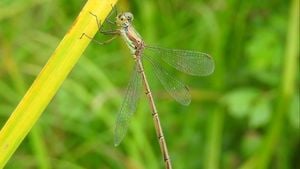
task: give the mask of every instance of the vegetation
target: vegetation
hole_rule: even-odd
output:
[[[131,10],[135,17],[134,24],[147,43],[165,47],[197,50],[211,54],[216,64],[216,69],[213,75],[206,77],[192,77],[170,69],[173,74],[189,85],[193,102],[187,107],[180,105],[168,95],[161,85],[151,73],[151,68],[146,65],[147,71],[164,130],[174,168],[179,169],[204,169],[231,168],[252,169],[260,168],[291,169],[300,167],[299,148],[299,130],[300,126],[299,95],[299,0],[249,1],[232,0],[228,1],[180,0],[152,0],[146,1],[134,0],[130,1],[120,0],[118,6],[121,11]],[[10,159],[5,168],[10,169],[37,168],[46,169],[50,168],[77,169],[87,168],[116,169],[154,169],[163,168],[163,163],[146,97],[141,95],[138,109],[133,118],[127,135],[118,148],[113,146],[113,131],[116,114],[120,107],[133,66],[133,60],[122,40],[118,39],[107,45],[101,46],[91,43],[29,134]],[[74,21],[86,1],[50,0],[30,0],[26,1],[2,0],[0,4],[0,122],[1,128],[14,110]],[[102,35],[96,35],[97,40],[103,41],[107,38]]]

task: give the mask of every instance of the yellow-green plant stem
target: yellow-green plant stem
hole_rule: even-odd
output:
[[[283,75],[281,81],[281,87],[279,100],[277,105],[275,114],[267,134],[266,135],[262,149],[263,150],[259,153],[258,160],[258,164],[257,169],[265,169],[269,168],[270,163],[272,155],[280,139],[281,134],[284,124],[284,117],[289,111],[290,104],[292,97],[296,90],[296,82],[298,70],[297,71],[299,60],[299,0],[293,0],[291,3],[289,23],[289,28],[288,26],[286,53],[284,59],[283,71]]]
[[[284,116],[288,113],[289,109],[290,102],[294,93],[296,89],[296,84],[299,62],[299,0],[293,0],[291,3],[291,8],[290,12],[289,25],[287,36],[286,54],[284,58],[283,75],[281,80],[281,84],[280,93],[274,115],[273,114],[273,119],[267,132],[260,150],[243,165],[239,169],[265,169],[270,168],[270,164],[273,154],[280,139],[281,133],[284,126]]]
[[[36,122],[39,118],[44,109],[45,109],[67,76],[74,66],[89,43],[91,39],[85,38],[79,39],[83,32],[93,37],[98,30],[95,18],[88,12],[91,12],[98,16],[99,20],[104,20],[115,4],[118,0],[88,0],[84,7],[77,18],[74,23],[52,55],[40,73],[13,112],[0,132],[0,168],[3,168],[9,159]]]

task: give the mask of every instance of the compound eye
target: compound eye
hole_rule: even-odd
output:
[[[128,13],[127,18],[130,22],[131,21],[133,20],[133,15],[130,13]]]
[[[125,19],[123,15],[119,15],[118,18],[122,21]]]

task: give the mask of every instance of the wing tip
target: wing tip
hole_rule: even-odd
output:
[[[186,103],[182,103],[182,105],[187,106],[189,106],[191,102],[191,100],[187,101]]]
[[[115,138],[114,141],[114,147],[118,147],[119,146],[121,141],[117,138]]]
[[[212,65],[210,69],[204,72],[202,72],[199,74],[194,74],[197,76],[208,76],[214,73],[215,69],[215,64],[213,58],[212,61],[211,65]]]
[[[179,100],[176,99],[176,101],[185,106],[189,106],[191,102],[191,98],[187,98],[189,99]]]

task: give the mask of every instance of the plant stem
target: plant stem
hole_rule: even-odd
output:
[[[278,106],[276,109],[276,113],[265,138],[262,151],[259,156],[258,161],[258,167],[256,168],[263,169],[268,168],[272,154],[280,138],[281,133],[283,126],[284,121],[284,117],[289,110],[290,102],[295,91],[296,79],[297,70],[299,58],[299,15],[299,0],[294,0],[291,4],[290,16],[288,32],[287,36],[287,40],[286,53],[284,58],[283,75],[281,81],[282,86],[281,86],[279,99]]]
[[[244,169],[264,169],[268,168],[273,153],[279,141],[283,126],[284,122],[284,117],[289,110],[291,100],[294,93],[296,89],[296,82],[298,70],[299,52],[299,0],[294,0],[291,4],[290,16],[288,32],[287,36],[287,40],[286,53],[284,59],[283,73],[281,81],[281,86],[277,106],[275,110],[274,117],[266,135],[260,151],[247,161],[244,165],[239,168]]]
[[[91,16],[89,12],[91,12],[96,15],[99,19],[103,21],[117,1],[118,0],[88,0],[78,17],[48,61],[25,95],[19,103],[0,132],[0,168],[3,168],[9,159],[36,122],[55,94],[82,54],[91,40],[87,38],[79,39],[83,32],[90,36],[94,36],[98,29],[95,18]]]

